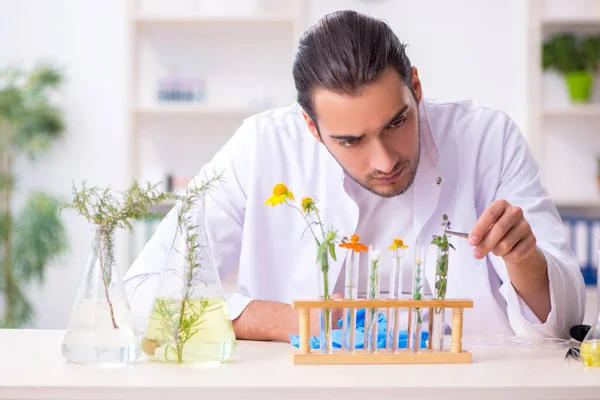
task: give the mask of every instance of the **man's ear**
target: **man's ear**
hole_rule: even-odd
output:
[[[418,75],[418,71],[416,67],[413,66],[411,69],[412,71],[412,86],[417,98],[417,103],[420,103],[422,98],[422,86]]]
[[[302,114],[309,130],[313,136],[318,142],[322,143],[322,140],[318,132],[316,125],[309,115],[307,114],[305,110],[302,110]]]

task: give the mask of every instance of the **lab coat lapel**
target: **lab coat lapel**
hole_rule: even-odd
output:
[[[437,170],[436,165],[439,159],[439,153],[434,141],[425,107],[421,103],[420,108],[420,138],[421,142],[420,151],[420,160],[414,184],[414,191],[413,230],[415,241],[421,244],[426,244],[430,242],[430,237],[426,237],[426,232],[425,228],[433,213],[437,207],[443,182]]]

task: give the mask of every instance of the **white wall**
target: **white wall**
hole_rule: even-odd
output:
[[[124,186],[125,150],[124,146],[126,53],[125,32],[125,9],[123,0],[82,1],[78,0],[0,0],[0,69],[10,63],[28,65],[38,60],[49,60],[64,66],[68,80],[60,97],[66,113],[67,130],[65,140],[57,145],[56,149],[33,168],[20,164],[18,171],[18,184],[22,191],[33,188],[47,190],[69,201],[72,182],[87,179],[92,185],[112,185],[119,189]],[[49,267],[45,286],[30,288],[29,295],[37,309],[35,326],[45,328],[65,328],[90,248],[90,237],[88,227],[84,219],[70,212],[63,216],[68,229],[70,248],[62,260]],[[48,309],[43,313],[39,310],[42,305]]]
[[[19,171],[22,188],[43,188],[69,199],[72,179],[79,181],[86,179],[97,185],[112,185],[120,189],[125,185],[126,150],[125,146],[127,70],[125,4],[124,0],[0,0],[0,66],[19,61],[30,62],[44,56],[65,65],[69,80],[63,93],[68,127],[67,140],[35,168],[21,167]],[[310,0],[309,22],[313,22],[324,13],[340,8],[353,8],[387,18],[401,39],[409,44],[408,54],[420,70],[426,96],[444,98],[475,98],[490,106],[503,109],[523,127],[526,115],[524,54],[525,2],[521,0],[422,0],[418,1],[398,0],[363,1],[353,0]],[[41,328],[65,328],[89,249],[90,238],[86,222],[71,213],[65,216],[71,242],[69,252],[62,261],[50,267],[45,286],[30,289],[30,295],[38,309],[34,326]],[[44,314],[39,311],[41,304],[49,308]]]
[[[419,69],[425,96],[444,99],[470,98],[475,99],[488,106],[502,109],[517,122],[526,135],[526,44],[525,40],[526,16],[526,1],[522,0],[370,0],[312,0],[310,17],[311,24],[325,13],[340,9],[352,9],[365,12],[386,20],[401,40],[408,44],[407,52],[413,64]]]

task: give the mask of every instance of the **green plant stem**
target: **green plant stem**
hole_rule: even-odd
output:
[[[191,242],[187,236],[186,239],[186,252],[188,260],[188,268],[185,285],[186,285],[186,291],[184,296],[181,301],[180,316],[175,339],[175,343],[177,351],[177,363],[183,363],[183,344],[180,335],[181,329],[183,325],[186,310],[186,306],[189,299],[191,285],[193,278],[193,271],[196,266],[195,262],[196,256],[194,249],[191,246]]]
[[[177,363],[183,363],[183,345],[180,339],[180,331],[184,321],[185,312],[187,300],[187,296],[181,300],[180,316],[176,334],[175,337],[175,343],[177,355]]]
[[[103,256],[104,250],[104,244],[106,243],[107,246],[111,246],[106,241],[107,239],[105,238],[100,240],[99,257],[100,266],[102,278],[104,286],[105,296],[107,300],[109,307],[111,319],[112,324],[114,329],[120,329],[116,323],[113,305],[110,299],[108,288],[109,283],[108,282],[109,277],[106,271],[106,263],[110,264],[111,258],[108,251],[106,252],[109,259],[105,260]],[[102,233],[98,233],[101,237],[105,234]],[[111,268],[111,264],[107,267]],[[110,249],[110,247],[107,248]]]
[[[322,251],[326,252],[325,253],[324,261],[321,262],[321,269],[323,274],[324,296],[324,300],[330,300],[329,292],[328,271],[328,263],[327,261],[328,257],[327,253],[328,249],[326,246]],[[307,224],[317,244],[318,248],[320,248],[321,244],[312,228],[310,223],[303,212],[297,207],[291,204],[286,201],[285,203],[292,208],[298,211],[301,215]],[[324,321],[325,327],[324,327],[326,335],[329,335],[329,322],[330,318],[331,310],[330,308],[324,308]],[[323,236],[323,240],[326,237],[318,211],[315,214]]]
[[[378,279],[378,261],[372,261],[370,268],[369,281],[370,279],[370,299],[377,299],[377,289],[378,289],[376,284]],[[371,308],[369,314],[368,333],[367,337],[369,338],[369,347],[372,343],[373,325],[377,310],[377,308]]]
[[[324,294],[324,300],[330,300],[329,291],[328,273],[327,275],[328,268],[327,253],[324,261],[322,261],[321,269],[323,274]],[[326,341],[329,334],[329,326],[330,326],[329,322],[330,318],[331,310],[330,308],[324,308],[324,327],[326,335]],[[327,248],[324,248],[323,251],[328,252]]]
[[[421,274],[421,263],[417,264],[417,271],[415,279],[416,283],[415,285],[416,289],[413,298],[417,300],[421,300],[422,298],[422,294],[421,289],[422,291],[421,279],[422,281]],[[422,319],[421,312],[420,308],[416,308],[417,317],[417,321],[420,325],[422,323]]]
[[[14,314],[15,303],[13,302],[15,297],[13,293],[16,283],[14,277],[13,265],[12,244],[10,239],[12,235],[13,225],[11,211],[11,204],[13,188],[12,179],[13,160],[14,158],[9,148],[7,143],[3,143],[1,151],[1,168],[0,172],[3,176],[4,183],[2,187],[1,205],[2,213],[1,217],[4,227],[0,240],[2,241],[3,267],[5,286],[4,290],[5,306],[5,325],[10,328],[16,326],[16,317]],[[0,129],[0,135],[8,134],[8,129]]]
[[[305,221],[311,233],[316,241],[318,246],[320,246],[320,243],[308,220],[302,211],[297,207],[285,201],[285,204],[298,211]],[[325,238],[325,234],[323,232],[323,238]],[[317,215],[317,219],[318,217],[318,213],[316,213]]]
[[[320,227],[322,233],[322,237],[325,238],[326,236],[324,230],[323,225],[320,218],[319,212],[315,212],[318,223]]]

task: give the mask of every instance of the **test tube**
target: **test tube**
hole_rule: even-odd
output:
[[[368,275],[368,291],[367,295],[369,300],[378,300],[380,297],[380,274],[379,270],[380,252],[375,245],[371,245],[369,248],[369,259],[367,271]],[[377,332],[378,308],[368,308],[365,313],[365,325],[366,339],[365,348],[367,353],[374,353],[377,349]]]
[[[393,300],[402,298],[403,274],[402,264],[403,262],[403,253],[404,251],[402,247],[395,247],[392,251],[392,258],[390,264],[390,270],[388,298]],[[400,308],[387,308],[387,333],[386,346],[387,352],[396,352],[398,348],[398,342],[399,320]]]
[[[345,265],[346,267],[345,284],[345,299],[357,299],[358,295],[359,265],[360,252],[356,252],[352,249],[347,249]],[[344,308],[344,314],[342,326],[343,351],[352,353],[355,351],[356,329],[356,308]]]
[[[426,247],[423,245],[417,244],[415,248],[415,262],[413,271],[412,292],[412,299],[417,300],[423,300],[424,286],[426,251]],[[422,309],[418,307],[411,307],[411,316],[410,327],[412,332],[409,332],[409,346],[410,352],[415,353],[420,352],[422,319]]]

